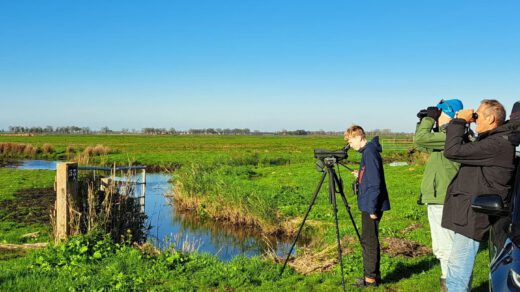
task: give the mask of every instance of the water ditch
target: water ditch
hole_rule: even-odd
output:
[[[207,221],[201,221],[197,215],[178,212],[168,195],[172,193],[171,174],[163,173],[147,173],[146,186],[145,212],[148,217],[148,223],[151,227],[148,233],[148,239],[160,248],[168,247],[172,242],[178,248],[184,247],[185,249],[212,254],[224,261],[228,261],[236,256],[241,255],[250,257],[264,254],[268,252],[273,252],[280,256],[286,255],[290,245],[288,241],[277,238],[261,236],[254,230]],[[55,170],[57,162],[41,160],[25,160],[3,166],[9,168],[27,170]]]

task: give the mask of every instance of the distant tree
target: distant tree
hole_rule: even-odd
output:
[[[83,127],[81,130],[83,134],[90,134],[92,132],[90,128],[88,127]]]
[[[100,130],[101,133],[106,134],[110,133],[113,131],[108,128],[110,127],[104,126],[106,127],[102,127]]]

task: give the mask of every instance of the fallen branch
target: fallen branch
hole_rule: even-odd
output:
[[[33,243],[31,244],[0,244],[0,250],[5,249],[3,250],[8,250],[25,249],[23,250],[30,249],[37,249],[44,248],[48,246],[48,243]]]

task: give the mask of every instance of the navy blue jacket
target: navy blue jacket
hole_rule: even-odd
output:
[[[362,212],[366,212],[370,214],[374,214],[380,212],[390,210],[390,204],[385,179],[382,159],[381,157],[382,147],[379,142],[379,137],[376,136],[362,148],[357,151],[362,153],[362,157],[357,181],[358,187],[358,207]]]

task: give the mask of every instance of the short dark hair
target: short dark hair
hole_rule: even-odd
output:
[[[484,110],[484,114],[486,117],[492,114],[495,118],[499,127],[501,125],[505,122],[506,114],[506,112],[504,106],[498,101],[494,99],[485,99],[480,102],[485,105],[487,106]]]

